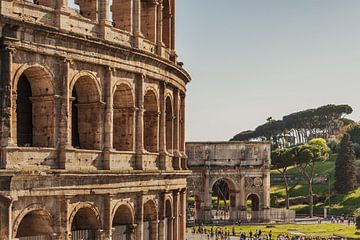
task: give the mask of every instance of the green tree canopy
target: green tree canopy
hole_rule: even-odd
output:
[[[240,133],[234,136],[230,141],[246,141],[256,139],[271,141],[275,148],[280,147],[292,146],[308,142],[310,139],[320,137],[328,139],[332,136],[337,134],[342,127],[353,122],[352,121],[344,118],[347,114],[352,113],[352,108],[348,105],[336,105],[330,104],[317,108],[296,112],[285,116],[280,120],[275,120],[270,117],[267,120],[267,122],[259,126],[254,130],[248,130]]]

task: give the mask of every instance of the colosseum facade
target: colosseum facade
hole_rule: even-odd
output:
[[[190,77],[177,60],[175,49],[175,0],[75,0],[75,4],[67,0],[1,0],[0,11],[1,86],[0,167],[0,239],[42,240],[47,239],[110,239],[133,240],[183,240],[185,232],[186,192],[186,177],[191,173],[187,169],[184,138],[185,128],[185,102],[186,84],[190,81]]]

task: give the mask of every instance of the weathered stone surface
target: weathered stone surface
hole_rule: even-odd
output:
[[[186,201],[186,178],[190,173],[186,168],[186,159],[184,139],[185,99],[186,85],[190,80],[190,75],[176,62],[174,20],[175,1],[117,0],[110,7],[108,0],[76,0],[79,9],[69,9],[67,0],[0,0],[0,34],[1,68],[0,112],[1,116],[0,135],[0,239],[29,239],[41,236],[45,239],[116,239],[147,240],[184,240]]]
[[[269,215],[263,211],[270,209],[270,153],[271,149],[270,144],[266,143],[244,142],[190,142],[186,144],[186,153],[188,157],[188,168],[193,171],[192,175],[188,177],[188,193],[194,196],[197,202],[197,220],[202,221],[209,221],[212,217],[212,201],[211,199],[213,186],[219,180],[225,181],[230,191],[229,198],[230,202],[229,213],[230,220],[237,221],[237,220],[246,221],[248,220],[246,212],[247,206],[247,200],[252,200],[253,213],[252,220],[261,221],[269,221]]]

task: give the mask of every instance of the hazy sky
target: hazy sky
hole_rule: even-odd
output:
[[[187,106],[187,140],[227,140],[240,131],[254,128],[265,121],[270,116],[277,119],[289,113],[330,103],[351,105],[355,111],[350,117],[356,121],[360,121],[360,0],[355,0],[177,0],[176,22],[177,26],[177,49],[179,60],[184,62],[184,66],[192,76],[192,82],[188,85]]]

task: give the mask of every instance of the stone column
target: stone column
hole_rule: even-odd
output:
[[[112,195],[109,195],[105,197],[104,206],[104,214],[103,212],[104,219],[103,223],[104,223],[103,227],[104,229],[104,233],[105,239],[112,239],[112,232],[113,232],[111,215],[112,205]]]
[[[133,20],[132,26],[132,30],[134,38],[133,45],[135,48],[139,48],[140,44],[140,39],[142,35],[141,32],[141,0],[133,0],[133,17],[132,22]]]
[[[179,107],[180,94],[179,89],[174,89],[174,93],[173,91],[174,97],[174,135],[173,139],[174,143],[173,144],[174,164],[174,169],[178,169],[177,170],[181,169],[181,155],[179,150],[180,142],[179,134],[180,132],[180,124],[179,120],[180,106]]]
[[[180,127],[181,125],[180,132],[180,152],[182,156],[181,167],[183,169],[188,169],[187,162],[187,157],[185,149],[186,148],[185,141],[185,94],[182,94],[180,98],[181,102],[180,107],[181,116],[180,121]]]
[[[163,31],[162,33],[163,27],[163,8],[164,8],[162,0],[160,0],[158,1],[157,10],[157,22],[156,31],[156,35],[157,43],[156,41],[157,47],[157,54],[161,56],[163,55],[164,42],[163,44],[162,39]]]
[[[180,229],[179,240],[185,240],[186,224],[186,213],[187,201],[186,203],[187,196],[187,192],[186,187],[184,190],[183,188],[180,194],[180,206],[181,210],[180,221]]]
[[[70,79],[69,72],[71,67],[72,61],[71,59],[64,59],[62,66],[62,92],[60,108],[59,132],[60,141],[59,146],[59,169],[66,169],[66,153],[67,149],[71,147],[71,100],[70,83]]]
[[[0,85],[1,93],[1,106],[0,110],[1,118],[1,126],[0,130],[1,136],[1,147],[5,147],[9,146],[13,142],[11,138],[17,137],[11,135],[11,130],[13,126],[11,126],[11,102],[12,90],[11,92],[12,86],[12,70],[13,54],[15,51],[15,49],[7,46],[2,46],[1,53],[1,81]]]
[[[65,25],[68,21],[68,16],[70,16],[70,15],[67,10],[68,10],[68,0],[56,0],[56,23],[55,23],[58,28],[62,29],[64,24]]]
[[[111,26],[109,17],[110,11],[110,7],[109,0],[98,0],[100,1],[99,6],[99,11],[100,9],[99,15],[100,31],[102,35],[103,38],[107,37],[106,36],[106,28],[110,26]]]
[[[202,206],[204,215],[204,219],[200,219],[203,220],[207,221],[211,220],[212,212],[211,214],[212,202],[211,196],[212,198],[212,193],[210,189],[210,183],[209,181],[210,173],[208,169],[205,170],[204,187],[204,206]]]
[[[263,209],[270,209],[270,174],[268,173],[263,173]]]
[[[143,193],[141,193],[137,198],[137,200],[135,208],[135,215],[134,217],[136,226],[135,233],[135,239],[138,240],[143,240],[143,235],[144,229],[143,231],[144,213],[144,208],[143,203],[144,205],[143,197]]]
[[[165,96],[165,90],[166,86],[165,82],[161,82],[160,85],[160,117],[159,142],[160,163],[160,169],[165,170],[166,168],[166,119],[166,108],[165,103],[166,105]]]
[[[166,234],[165,230],[166,226],[164,225],[168,224],[166,222],[166,207],[165,194],[161,193],[160,199],[158,213],[159,211],[159,230],[158,232],[159,240],[167,240],[166,238]]]
[[[173,240],[181,240],[179,239],[180,233],[179,235],[180,225],[180,220],[179,216],[180,210],[180,194],[178,190],[175,190],[173,193],[173,218],[174,216],[173,225]]]
[[[13,113],[17,114],[11,110],[12,85],[12,68],[13,54],[15,51],[15,49],[7,46],[2,45],[1,48],[1,61],[0,66],[1,64],[0,98],[1,103],[0,112],[1,121],[0,130],[0,149],[5,148],[8,146],[13,144],[16,137],[12,135],[12,128],[14,127],[11,122],[12,114]],[[0,151],[0,168],[7,168],[7,155],[6,151]]]
[[[237,190],[234,190],[234,192],[231,192],[230,195],[230,213],[229,211],[230,220],[237,220],[240,218],[240,214],[239,211],[241,206],[241,202],[240,197],[241,191]]]
[[[143,169],[143,159],[142,159],[144,151],[144,129],[143,131],[144,123],[144,80],[145,76],[141,74],[140,74],[136,76],[136,86],[135,84],[136,92],[136,129],[135,127],[136,133],[136,137],[135,141],[136,145],[136,169],[140,169],[139,170]]]
[[[104,169],[110,170],[111,168],[111,161],[110,157],[111,151],[113,148],[113,95],[112,91],[113,87],[112,81],[115,69],[109,68],[106,70],[105,85],[106,106],[105,110],[104,139]]]
[[[240,189],[242,189],[242,192],[240,192],[240,206],[239,208],[240,216],[239,216],[242,221],[247,221],[247,210],[246,193],[245,177],[245,173],[240,173]]]

